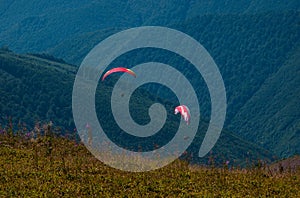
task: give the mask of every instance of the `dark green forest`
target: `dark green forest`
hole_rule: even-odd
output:
[[[0,54],[0,68],[2,72],[1,81],[8,85],[1,88],[1,110],[2,114],[1,121],[1,128],[8,130],[11,126],[13,130],[22,131],[24,133],[32,131],[35,125],[42,125],[51,121],[55,127],[56,133],[74,136],[74,126],[72,115],[71,102],[72,87],[75,76],[76,67],[71,65],[55,61],[53,57],[45,55],[16,54],[6,50],[2,50]],[[232,164],[244,166],[262,159],[268,162],[274,160],[271,152],[241,139],[229,131],[223,130],[221,137],[209,156],[202,159],[197,157],[200,146],[204,135],[203,131],[207,130],[207,121],[203,119],[198,130],[199,132],[192,144],[188,149],[188,154],[181,157],[193,163],[200,163],[208,164],[211,156],[215,156],[215,163],[221,165],[227,159],[232,159]],[[116,125],[109,108],[103,108],[108,105],[112,89],[112,85],[108,84],[102,86],[96,97],[96,107],[99,114],[99,120],[104,128],[107,127],[112,133],[108,134],[113,141],[117,142],[122,140],[122,146],[134,150],[142,145],[151,145],[142,149],[149,150],[152,145],[166,141],[173,136],[174,126],[178,125],[178,116],[169,113],[169,124],[160,131],[156,136],[151,139],[138,139],[133,141],[132,137],[126,136]],[[145,89],[141,89],[134,94],[132,101],[134,106],[131,113],[136,122],[141,124],[149,122],[147,113],[149,105],[155,102],[159,102],[163,104],[173,112],[173,103],[150,93]],[[40,57],[48,57],[48,59]]]
[[[1,84],[5,84],[5,86],[1,86],[0,91],[1,89],[1,123],[4,124],[8,117],[13,117],[15,123],[28,124],[28,127],[33,127],[36,122],[41,121],[46,121],[55,120],[58,125],[68,128],[74,126],[71,115],[71,108],[70,104],[72,89],[72,84],[76,71],[76,67],[44,58],[39,58],[42,56],[26,55],[18,55],[11,52],[2,50],[0,53]]]
[[[182,23],[170,25],[172,27],[188,34],[199,41],[209,52],[217,64],[223,77],[226,89],[228,104],[225,127],[249,141],[257,143],[270,150],[274,150],[275,155],[286,157],[295,153],[299,153],[299,141],[296,134],[298,130],[299,117],[296,110],[300,108],[299,103],[295,102],[299,99],[299,79],[297,73],[299,69],[296,63],[299,59],[300,31],[300,17],[298,11],[280,12],[268,12],[260,14],[232,14],[199,16]],[[196,82],[199,90],[201,90],[200,97],[202,113],[207,119],[210,115],[209,95],[206,86],[203,81],[194,78],[192,70],[188,67],[189,63],[177,56],[166,51],[145,49],[128,53],[114,62],[114,65],[135,65],[147,61],[156,61],[171,65],[189,76],[192,82]],[[69,39],[49,51],[59,57],[63,57],[69,62],[79,65],[86,54],[99,42],[119,30],[113,29],[85,34],[78,37]],[[279,94],[273,87],[283,81],[287,82],[288,89],[281,89]],[[285,117],[279,126],[265,123],[278,122],[280,117]],[[270,101],[274,94],[278,94],[276,102]],[[284,142],[289,138],[293,139],[288,147]],[[286,134],[287,138],[283,140],[279,139]],[[286,75],[278,76],[284,70]],[[272,109],[272,111],[265,111],[265,109]],[[295,115],[286,117],[288,114]],[[155,93],[162,95],[164,93]],[[71,49],[67,51],[63,49]],[[289,99],[285,99],[289,95]],[[269,94],[272,89],[272,94]]]
[[[239,158],[248,152],[248,146],[254,144],[267,150],[273,155],[282,158],[300,153],[299,118],[299,74],[300,18],[298,1],[273,1],[263,2],[243,0],[235,4],[228,0],[216,1],[186,1],[177,5],[173,0],[155,2],[149,1],[117,1],[110,2],[94,1],[89,4],[82,1],[64,2],[58,1],[24,2],[26,1],[0,1],[0,45],[3,46],[0,53],[0,84],[0,96],[1,125],[5,128],[11,116],[15,128],[23,124],[32,129],[36,122],[44,122],[53,121],[55,125],[72,132],[74,127],[71,105],[72,88],[77,69],[83,59],[94,46],[107,37],[122,30],[143,25],[160,25],[176,29],[193,37],[205,47],[218,66],[225,84],[228,105],[224,132],[216,147],[224,142],[236,142],[234,146],[221,146],[231,151],[227,154]],[[131,66],[149,61],[156,61],[171,65],[185,74],[196,87],[198,92],[204,131],[210,116],[210,103],[207,88],[201,77],[194,77],[190,64],[181,57],[166,51],[154,49],[141,49],[123,55],[112,63],[111,67],[118,64]],[[151,85],[143,90],[137,98],[142,97],[150,103],[158,99],[171,105],[177,100],[167,101],[171,95],[165,94],[164,89],[158,89],[157,85]],[[139,109],[140,121],[148,122],[145,111]],[[105,88],[108,94],[112,84]],[[96,102],[103,102],[100,96]],[[198,145],[202,137],[199,133]],[[196,149],[195,143],[190,152]],[[176,123],[175,117],[170,119]]]

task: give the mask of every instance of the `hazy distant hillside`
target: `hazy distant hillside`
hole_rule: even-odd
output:
[[[266,1],[255,1],[245,0],[239,1],[225,0],[217,1],[203,0],[201,1],[187,0],[179,2],[175,0],[161,0],[157,1],[149,0],[142,1],[134,0],[115,0],[111,1],[99,0],[88,1],[75,0],[71,1],[63,0],[54,0],[50,1],[42,0],[31,0],[27,1],[23,0],[0,0],[0,45],[7,45],[16,52],[40,52],[48,49],[71,37],[77,36],[83,33],[97,31],[102,29],[132,27],[144,25],[166,25],[181,22],[192,17],[204,15],[217,14],[229,14],[246,13],[255,14],[267,11],[299,10],[299,0],[281,1],[272,0]]]
[[[300,10],[300,2],[293,0],[289,1],[279,0],[269,0],[265,1],[249,0],[242,0],[238,1],[232,0],[214,0],[210,1],[206,0],[195,1],[190,1],[190,8],[189,12],[191,16],[196,16],[206,14],[210,14],[208,15],[215,14],[259,14],[271,11],[280,12],[286,10]]]
[[[227,122],[229,123],[231,119],[239,110],[243,105],[259,88],[268,76],[277,71],[286,60],[289,51],[294,49],[300,39],[300,29],[298,24],[300,17],[298,12],[292,12],[288,13],[269,13],[257,15],[239,15],[209,16],[197,17],[182,24],[172,25],[176,28],[190,35],[196,39],[207,49],[214,59],[219,67],[224,78],[229,104]],[[103,31],[98,31],[81,35],[80,37],[71,38],[51,49],[49,53],[62,58],[74,64],[79,65],[88,52],[97,44],[106,37],[118,31],[114,29]],[[123,60],[120,64],[134,65],[140,62],[155,60],[155,56],[160,56],[162,52],[155,53],[151,51],[140,54],[133,53]],[[181,59],[172,59],[169,54],[164,58],[158,60],[166,62],[174,66],[184,64]]]
[[[173,20],[183,20],[185,16],[186,3],[177,5],[172,1],[160,1],[158,4],[151,1],[123,1],[119,0],[109,1],[83,1],[79,0],[69,1],[34,1],[36,0],[26,1],[22,0],[20,1],[11,1],[11,3],[0,4],[0,10],[2,10],[0,21],[0,45],[9,45],[14,51],[23,52],[27,52],[31,51],[38,52],[45,50],[53,46],[66,39],[85,32],[91,32],[97,30],[109,28],[130,27],[143,25],[153,17],[160,15],[160,24],[166,24]]]
[[[240,109],[252,96],[260,87],[265,80],[271,75],[275,73],[287,60],[288,54],[292,52],[297,46],[300,41],[300,30],[299,26],[300,18],[300,12],[291,12],[283,13],[275,13],[271,12],[257,15],[229,15],[217,17],[210,16],[198,17],[187,22],[182,26],[176,27],[187,33],[198,40],[209,52],[216,62],[222,74],[226,88],[228,100],[228,107],[226,123],[230,123],[232,118],[238,113]]]
[[[59,57],[63,58],[66,62],[74,64],[78,66],[79,66],[84,58],[91,49],[98,43],[113,34],[122,30],[123,29],[111,28],[110,29],[106,29],[93,32],[84,33],[78,36],[72,37],[68,39],[66,39],[62,42],[55,46],[47,50],[47,53],[52,54],[57,57]]]
[[[230,126],[230,130],[241,135],[246,140],[258,143],[271,150],[277,155],[286,157],[300,152],[299,148],[300,138],[299,133],[300,129],[299,122],[300,118],[299,111],[299,103],[300,95],[299,62],[300,56],[299,51],[294,49],[299,48],[300,32],[299,24],[300,20],[299,13],[294,14],[272,15],[262,15],[245,18],[236,18],[232,24],[226,18],[219,21],[216,26],[212,21],[208,25],[214,29],[211,34],[205,31],[200,34],[199,39],[208,49],[220,68],[226,87],[228,100],[227,123],[225,126]],[[224,24],[222,31],[218,32],[218,28],[220,24]],[[199,31],[207,29],[200,26]],[[231,28],[232,31],[225,31]]]
[[[300,57],[298,48],[300,43],[300,17],[299,12],[291,12],[283,13],[266,13],[258,15],[236,15],[219,18],[211,18],[207,17],[195,19],[182,28],[182,31],[186,29],[188,33],[199,40],[208,50],[218,65],[222,74],[226,88],[228,100],[227,120],[225,126],[230,128],[230,130],[241,135],[246,140],[258,143],[271,150],[277,155],[282,157],[286,157],[300,152],[299,148],[300,138],[299,134],[300,128],[299,124],[300,116],[298,112],[300,95],[299,63]]]

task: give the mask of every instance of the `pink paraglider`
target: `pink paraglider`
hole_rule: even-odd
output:
[[[185,121],[187,124],[187,126],[190,122],[190,116],[191,118],[190,113],[190,112],[187,106],[183,105],[179,105],[181,106],[177,106],[175,109],[174,113],[176,114],[180,113],[182,117]]]

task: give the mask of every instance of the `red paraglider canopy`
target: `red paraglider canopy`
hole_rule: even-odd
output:
[[[103,75],[102,80],[103,82],[105,78],[109,75],[116,72],[125,72],[130,74],[135,77],[136,77],[136,74],[131,70],[127,68],[121,67],[116,67],[118,68],[114,68],[108,71]]]

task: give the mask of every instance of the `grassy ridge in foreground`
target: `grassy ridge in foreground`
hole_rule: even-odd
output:
[[[28,136],[24,138],[16,137],[12,137],[3,133],[0,137],[0,196],[38,197],[43,196],[58,197],[62,196],[71,197],[87,196],[102,197],[139,197],[144,195],[164,197],[168,196],[172,197],[185,196],[187,195],[199,197],[203,196],[216,197],[230,197],[234,196],[241,197],[247,195],[252,197],[279,196],[299,197],[300,193],[300,172],[282,174],[263,171],[264,170],[258,168],[244,169],[213,168],[195,167],[189,166],[186,162],[178,160],[167,166],[161,169],[149,172],[135,173],[125,172],[108,167],[93,157],[83,145],[77,144],[73,141],[62,138],[55,138],[51,136],[46,136],[39,139],[32,139]]]

